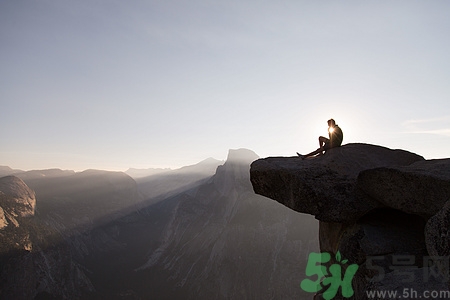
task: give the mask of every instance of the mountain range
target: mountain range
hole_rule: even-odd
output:
[[[175,170],[158,170],[147,177],[141,171],[113,172],[90,170],[81,172],[65,171],[57,169],[25,172],[5,167],[0,168],[0,201],[0,235],[2,243],[0,255],[0,299],[299,299],[308,298],[299,285],[304,275],[308,253],[318,250],[318,223],[313,217],[298,213],[274,201],[254,193],[249,178],[250,164],[259,157],[248,149],[230,150],[226,162],[208,159],[195,165]],[[29,214],[18,215],[18,206],[28,203]]]

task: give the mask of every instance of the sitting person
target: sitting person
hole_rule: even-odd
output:
[[[305,158],[323,154],[328,150],[335,147],[339,147],[341,145],[343,138],[343,133],[339,126],[336,124],[334,119],[331,119],[327,121],[328,125],[329,129],[328,127],[329,138],[328,138],[321,136],[319,138],[319,148],[316,150],[308,154],[304,155],[302,155],[297,152],[297,154],[300,158],[305,159]]]

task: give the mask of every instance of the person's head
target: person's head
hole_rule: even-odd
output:
[[[335,127],[336,124],[334,119],[329,119],[327,122],[329,127]]]

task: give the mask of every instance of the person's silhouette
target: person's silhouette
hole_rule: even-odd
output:
[[[311,153],[304,155],[302,155],[297,152],[297,154],[300,158],[305,159],[305,158],[324,154],[328,150],[335,147],[339,147],[342,143],[343,137],[343,133],[340,127],[336,124],[334,119],[327,120],[328,126],[329,139],[320,135],[319,140],[319,148]]]

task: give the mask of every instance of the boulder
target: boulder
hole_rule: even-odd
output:
[[[437,160],[425,160],[419,161],[407,166],[378,168],[362,171],[358,177],[358,188],[381,204],[412,214],[420,215],[427,219],[438,212],[450,198],[450,159],[439,159]]]
[[[348,144],[341,147],[330,149],[325,155],[303,160],[298,157],[271,157],[257,160],[252,163],[250,173],[252,185],[256,193],[273,199],[299,212],[312,214],[319,220],[327,222],[352,223],[368,212],[382,205],[378,202],[363,195],[359,195],[356,190],[357,178],[360,172],[369,169],[392,166],[406,166],[419,161],[424,161],[423,157],[404,150],[393,150],[380,146],[365,144]]]

